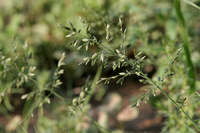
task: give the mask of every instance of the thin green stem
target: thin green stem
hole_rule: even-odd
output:
[[[181,31],[180,34],[183,41],[184,54],[185,54],[187,66],[188,68],[188,83],[190,87],[190,93],[194,93],[195,91],[195,80],[196,82],[195,71],[194,66],[192,62],[191,57],[189,45],[190,45],[188,32],[187,29],[186,23],[183,15],[181,9],[181,1],[179,0],[175,0],[174,4],[176,12],[177,17],[180,27]]]
[[[193,6],[195,8],[200,10],[200,7],[190,0],[182,0],[189,5]]]
[[[161,88],[163,87],[161,87],[155,82],[151,79],[146,76],[147,75],[142,75],[142,77],[146,79],[149,83],[160,90],[171,102],[175,105],[177,109],[184,113],[185,116],[191,121],[193,126],[199,131],[200,131],[200,128],[188,113],[186,112],[185,111],[182,106],[181,106],[171,97]]]
[[[91,119],[94,124],[99,130],[101,133],[110,133],[110,131],[109,131],[102,126],[95,120],[91,117]]]
[[[88,103],[90,100],[94,92],[98,81],[101,75],[102,71],[102,64],[98,69],[95,76],[90,89],[89,94],[87,97],[85,102]]]
[[[98,69],[95,76],[93,81],[91,87],[88,97],[87,97],[85,102],[88,103],[90,100],[92,96],[92,93],[93,95],[97,84],[97,82],[99,79],[101,75],[102,71],[102,64]],[[109,133],[109,131],[108,131],[97,122],[96,123],[96,119],[95,121],[92,117],[90,117],[95,126],[99,129],[101,133]]]

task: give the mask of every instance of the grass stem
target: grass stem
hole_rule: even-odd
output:
[[[191,94],[195,92],[195,80],[196,82],[195,71],[194,66],[191,59],[191,55],[189,45],[190,45],[189,38],[189,37],[186,24],[181,8],[181,1],[179,0],[175,0],[174,5],[175,6],[176,14],[180,27],[181,31],[180,34],[183,41],[183,45],[184,51],[185,56],[188,69],[188,81],[187,81],[190,87],[190,90],[189,91]]]

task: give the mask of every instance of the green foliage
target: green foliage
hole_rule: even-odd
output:
[[[91,114],[92,104],[93,97],[99,93],[96,89],[102,86],[103,92],[98,100],[103,100],[105,94],[110,92],[104,88],[108,88],[110,83],[120,86],[130,77],[135,77],[146,86],[143,94],[132,100],[131,107],[138,107],[142,104],[147,102],[151,103],[161,116],[165,117],[164,125],[162,129],[162,133],[169,132],[178,132],[182,133],[197,132],[200,130],[199,111],[199,71],[200,67],[199,63],[200,59],[199,34],[199,10],[198,1],[192,1],[184,0],[181,4],[181,0],[170,1],[166,0],[162,1],[150,0],[146,1],[142,0],[128,0],[124,1],[120,0],[82,0],[78,1],[68,0],[60,0],[56,1],[52,0],[37,1],[31,0],[28,2],[24,0],[17,2],[13,0],[8,1],[4,1],[0,5],[0,37],[0,113],[9,118],[13,112],[15,114],[19,109],[20,121],[15,128],[16,132],[29,132],[32,126],[35,133],[60,133],[64,132],[77,133],[95,133],[100,132],[107,133],[112,132],[110,128],[101,126]],[[145,69],[149,65],[153,66],[157,71],[151,76]],[[79,94],[74,97],[73,90],[76,86],[81,88]],[[15,132],[5,126],[6,132]],[[106,71],[112,71],[113,75],[106,75]]]

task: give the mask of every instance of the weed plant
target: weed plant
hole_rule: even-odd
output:
[[[0,42],[0,111],[3,116],[7,116],[12,121],[12,113],[16,113],[18,109],[21,117],[14,130],[8,126],[2,128],[2,132],[8,132],[27,133],[32,130],[37,133],[44,133],[48,132],[59,133],[65,132],[76,133],[94,133],[101,132],[106,133],[115,132],[111,129],[101,126],[91,114],[91,100],[96,95],[96,88],[106,88],[109,84],[114,82],[118,86],[122,85],[127,78],[136,76],[140,82],[147,86],[143,94],[134,98],[130,106],[137,107],[144,103],[150,103],[158,112],[158,114],[165,118],[163,125],[162,132],[191,133],[195,133],[200,131],[199,111],[199,66],[200,57],[199,50],[199,30],[194,29],[200,27],[198,22],[200,9],[199,11],[198,1],[178,0],[171,1],[139,0],[133,1],[129,0],[125,1],[114,0],[100,1],[95,2],[90,0],[72,1],[59,0],[58,2],[45,0],[47,1],[31,1],[32,5],[29,5],[25,0],[18,3],[12,2],[5,2],[0,10],[4,9],[9,12],[0,13],[0,29],[2,30]],[[156,71],[152,76],[144,70],[149,65],[154,67]],[[80,93],[76,96],[73,95],[72,87],[82,86]],[[115,75],[106,76],[106,71],[112,70]],[[84,83],[76,85],[83,77]],[[192,22],[188,21],[188,18],[195,20]],[[108,92],[105,89],[103,96]],[[68,22],[64,22],[66,17]],[[86,124],[87,128],[83,129]],[[21,40],[28,40],[24,42]]]

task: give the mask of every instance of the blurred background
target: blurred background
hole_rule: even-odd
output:
[[[106,33],[106,24],[111,24],[111,31],[115,38],[110,44],[113,48],[119,47],[118,43],[121,39],[118,34],[119,28],[116,24],[121,17],[123,21],[123,26],[127,28],[127,36],[128,58],[134,58],[134,53],[138,51],[143,51],[150,61],[145,62],[144,71],[150,78],[155,79],[164,71],[167,65],[180,46],[181,41],[179,33],[179,29],[173,4],[173,0],[164,0],[160,1],[154,0],[0,0],[0,51],[12,58],[19,56],[19,65],[22,60],[21,56],[31,53],[30,63],[36,67],[36,74],[37,84],[48,83],[56,69],[58,61],[63,52],[67,55],[63,65],[64,73],[58,78],[64,83],[54,91],[65,99],[61,100],[54,95],[50,96],[51,104],[44,104],[43,114],[37,115],[37,111],[33,111],[35,115],[31,119],[28,126],[28,133],[96,133],[100,132],[92,122],[91,117],[95,120],[103,127],[113,133],[144,133],[177,132],[183,133],[193,131],[188,129],[178,130],[182,126],[186,126],[182,123],[176,125],[176,121],[180,118],[173,111],[169,102],[162,94],[150,99],[148,103],[144,103],[138,108],[129,107],[137,96],[144,94],[144,90],[148,85],[140,83],[138,76],[131,76],[121,85],[115,84],[114,80],[110,85],[99,84],[96,88],[95,92],[86,110],[86,113],[76,115],[79,117],[70,117],[68,113],[67,106],[71,104],[74,97],[78,96],[82,88],[88,80],[92,80],[96,73],[98,66],[83,65],[79,65],[87,53],[78,51],[71,46],[71,40],[65,37],[68,32],[64,27],[73,24],[73,26],[84,31],[85,26],[82,20],[83,18],[93,28],[94,32],[98,39],[104,41]],[[31,92],[35,89],[31,83],[24,85],[18,89],[12,89],[11,84],[16,78],[15,69],[8,71],[12,78],[5,82],[0,82],[0,88],[11,88],[6,90],[2,89],[0,91],[1,96],[0,113],[0,132],[13,133],[18,132],[19,124],[23,119],[23,114],[25,106],[25,100],[21,99],[23,95]],[[190,37],[191,51],[192,59],[194,63],[197,75],[200,69],[200,10],[184,3],[183,2],[182,7],[187,24]],[[173,68],[176,73],[175,77],[166,83],[169,88],[169,92],[174,98],[178,97],[179,88],[187,88],[186,81],[184,59],[182,55],[178,61],[179,65]],[[112,72],[112,68],[106,68],[101,75],[105,76],[113,76],[125,68],[118,69]],[[194,107],[190,105],[187,110],[195,108],[199,103]],[[28,50],[21,48],[28,44]],[[198,5],[200,5],[200,1],[194,1]],[[46,95],[50,94],[48,90],[44,94]],[[185,120],[182,116],[180,119]],[[26,64],[26,60],[22,63]]]

